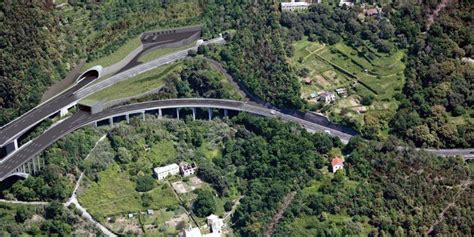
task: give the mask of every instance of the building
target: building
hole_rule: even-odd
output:
[[[355,6],[354,5],[354,0],[340,0],[339,5],[341,7],[345,5],[349,7]]]
[[[154,173],[155,177],[159,180],[161,180],[167,177],[167,176],[179,174],[179,166],[176,164],[170,164],[170,165],[159,167],[154,168]]]
[[[150,215],[154,215],[154,210],[150,209],[147,209],[147,214]]]
[[[345,88],[338,88],[337,90],[336,88],[336,92],[339,96],[346,97],[347,95],[347,89]]]
[[[312,80],[310,78],[306,78],[305,80],[304,78],[304,83],[308,85],[311,85],[312,84]]]
[[[311,4],[307,2],[304,1],[300,2],[295,2],[295,0],[290,1],[292,2],[282,2],[281,5],[281,10],[284,11],[298,11],[307,9]]]
[[[212,233],[215,233],[220,234],[224,225],[223,219],[219,218],[217,215],[211,214],[211,215],[207,217],[207,221],[208,225],[210,228]]]
[[[325,92],[320,94],[320,100],[324,102],[326,104],[328,104],[334,101],[335,101],[335,95],[332,93],[329,92]]]
[[[318,93],[316,92],[312,92],[310,95],[311,98],[313,99],[317,97],[318,95]]]
[[[182,237],[202,237],[202,235],[200,229],[197,227],[193,228],[189,227],[190,228],[186,229],[182,232],[181,232],[179,236]]]
[[[366,16],[370,17],[374,16],[378,16],[379,12],[377,8],[370,8],[372,9],[367,9],[365,13]]]
[[[189,164],[186,162],[181,162],[179,168],[180,168],[180,172],[183,177],[186,177],[195,174],[197,167],[195,163]]]
[[[336,173],[337,170],[345,168],[344,167],[344,159],[340,157],[337,157],[331,160],[332,170],[333,173]]]

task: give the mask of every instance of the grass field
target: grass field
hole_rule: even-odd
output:
[[[130,180],[127,170],[122,170],[118,165],[114,164],[109,166],[106,170],[100,173],[100,177],[98,183],[92,182],[89,187],[85,187],[85,191],[79,195],[79,202],[93,215],[96,217],[104,217],[144,211],[147,209],[177,208],[179,203],[170,187],[164,183],[159,183],[156,188],[148,192],[153,198],[151,206],[145,208],[142,203],[141,194],[135,190],[136,184]]]
[[[335,102],[325,109],[328,114],[332,116],[335,121],[339,121],[342,116],[350,117],[362,124],[364,123],[364,114],[370,114],[379,118],[386,118],[388,114],[393,114],[398,106],[398,102],[394,99],[394,95],[400,92],[405,82],[404,73],[405,66],[402,61],[406,52],[400,50],[396,51],[391,54],[385,54],[377,52],[365,52],[360,48],[355,48],[341,42],[331,46],[322,44],[317,42],[310,42],[305,38],[294,43],[295,52],[293,57],[289,59],[290,64],[294,65],[298,71],[304,68],[309,70],[308,78],[301,78],[302,84],[302,97],[312,103],[317,103],[316,99],[309,96],[314,92],[327,91],[335,93],[335,89],[340,88],[346,88],[350,94],[346,97],[338,97]],[[369,106],[364,106],[360,104],[361,97],[374,96],[374,102]],[[303,83],[303,79],[309,79],[313,82],[310,84]]]
[[[150,91],[157,88],[161,87],[164,83],[164,79],[171,73],[177,71],[182,67],[182,63],[175,63],[171,64],[168,64],[154,69],[138,75],[129,79],[118,83],[102,90],[87,97],[80,102],[84,104],[92,105],[98,102],[105,102],[112,101],[118,99],[126,98],[142,94]]]
[[[81,71],[84,71],[96,65],[100,65],[105,68],[106,67],[114,64],[118,62],[124,58],[130,53],[141,45],[140,36],[141,35],[137,35],[137,36],[127,41],[126,43],[111,54],[106,57],[103,57],[93,61],[89,62],[86,63],[81,69]]]
[[[328,214],[325,220],[321,221],[319,217],[313,216],[306,216],[295,218],[293,222],[288,225],[288,230],[291,236],[317,236],[318,231],[326,230],[330,228],[333,229],[339,229],[347,225],[348,222],[353,222],[350,216],[344,215],[334,215]],[[372,227],[366,223],[355,222],[360,228],[360,233],[356,236],[367,236],[372,231]]]
[[[100,179],[98,183],[92,182],[90,187],[87,187],[84,193],[78,197],[81,204],[94,216],[100,220],[100,217],[105,217],[120,214],[139,211],[143,209],[139,193],[135,191],[135,183],[131,181],[128,173],[120,169],[118,165],[114,164],[109,166],[107,169],[99,174]]]
[[[175,159],[177,155],[177,152],[174,146],[172,141],[162,141],[161,143],[155,144],[151,147],[150,153],[147,156],[152,163],[156,166],[160,166],[168,164],[171,160]]]

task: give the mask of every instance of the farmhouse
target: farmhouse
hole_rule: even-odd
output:
[[[298,11],[307,9],[309,7],[310,3],[304,1],[300,2],[295,2],[295,0],[290,1],[292,2],[282,2],[281,5],[281,10],[284,11]],[[317,1],[319,2],[321,0]]]
[[[349,7],[355,6],[354,5],[355,0],[340,0],[339,5],[341,7],[345,5]]]
[[[186,177],[195,174],[195,172],[197,169],[197,167],[195,163],[189,164],[186,162],[181,162],[179,166],[181,175],[184,177]]]
[[[329,92],[325,92],[320,94],[320,100],[324,102],[326,104],[328,104],[334,101],[335,101],[335,95],[332,93]]]
[[[223,219],[220,218],[216,215],[212,214],[211,215],[207,217],[207,221],[212,233],[215,233],[220,234],[224,225]]]
[[[344,159],[340,157],[337,157],[331,160],[332,170],[333,173],[336,173],[337,170],[345,168],[344,167]]]
[[[345,88],[338,88],[337,90],[336,88],[336,92],[339,96],[346,97],[347,95],[347,89]]]
[[[170,165],[159,167],[154,168],[154,173],[155,177],[159,180],[161,180],[167,177],[167,176],[179,174],[179,166],[176,164],[170,164]]]
[[[380,13],[379,12],[377,8],[370,8],[372,9],[367,9],[365,13],[367,17],[368,16],[369,17],[376,16]]]

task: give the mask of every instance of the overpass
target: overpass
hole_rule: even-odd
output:
[[[195,120],[199,113],[198,109],[207,114],[206,119],[212,119],[218,113],[225,116],[231,111],[246,112],[261,116],[277,118],[281,119],[285,121],[294,122],[302,126],[309,131],[330,133],[331,135],[339,137],[343,142],[347,142],[352,136],[352,135],[308,121],[277,111],[254,104],[239,101],[216,99],[190,98],[185,99],[179,99],[152,101],[126,105],[109,109],[95,114],[91,114],[84,111],[79,111],[70,117],[46,131],[31,142],[25,145],[7,159],[0,163],[0,182],[12,175],[25,172],[25,170],[32,170],[31,165],[35,166],[31,162],[37,155],[59,139],[72,132],[82,127],[89,125],[99,126],[106,125],[113,125],[120,122],[128,122],[133,118],[146,119],[147,115],[153,115],[159,118],[163,117],[165,110],[171,111],[177,119],[184,117],[184,110],[189,108],[190,114]],[[456,155],[463,155],[468,159],[474,157],[474,149],[457,150]],[[446,150],[427,150],[441,156],[448,155],[454,155],[454,153],[445,154]]]
[[[81,75],[76,81],[75,85],[69,89],[53,98],[39,105],[6,125],[0,131],[0,163],[18,150],[20,148],[18,139],[43,121],[47,118],[59,113],[61,117],[67,114],[68,110],[76,105],[78,101],[86,97],[91,94],[113,85],[117,83],[160,66],[174,62],[185,58],[190,50],[196,50],[198,45],[190,48],[166,55],[146,63],[139,65],[118,73],[104,80],[92,83],[107,70],[99,66],[95,66]],[[203,44],[221,44],[226,42],[221,36],[220,37],[203,42]]]

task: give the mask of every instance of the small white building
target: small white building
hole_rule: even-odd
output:
[[[282,2],[281,5],[281,10],[284,11],[298,11],[307,9],[311,4],[305,1],[297,2],[295,2],[295,0],[290,1],[292,2]],[[319,3],[320,0],[318,0]]]
[[[320,100],[324,102],[326,104],[328,104],[332,102],[336,99],[334,94],[329,92],[325,92],[320,94]]]
[[[210,228],[212,233],[215,233],[220,234],[224,225],[224,223],[223,219],[219,218],[217,215],[211,214],[211,215],[207,217],[207,222]]]
[[[340,0],[339,5],[341,7],[345,5],[349,7],[353,7],[354,5],[355,0]]]
[[[171,175],[175,175],[179,174],[179,166],[176,164],[170,164],[170,165],[159,167],[154,168],[154,173],[155,177],[159,180],[161,180]]]
[[[202,237],[202,235],[200,229],[197,227],[193,228],[189,227],[189,228],[183,231],[179,236],[182,237]]]
[[[181,162],[179,166],[180,168],[180,172],[183,177],[186,177],[195,174],[197,167],[195,163],[192,163],[190,164],[186,162]]]
[[[336,92],[339,96],[346,97],[347,95],[347,89],[345,88],[338,88],[337,90],[336,88]]]
[[[344,159],[339,157],[337,157],[331,160],[332,170],[333,173],[336,173],[337,170],[345,168],[344,167]]]

